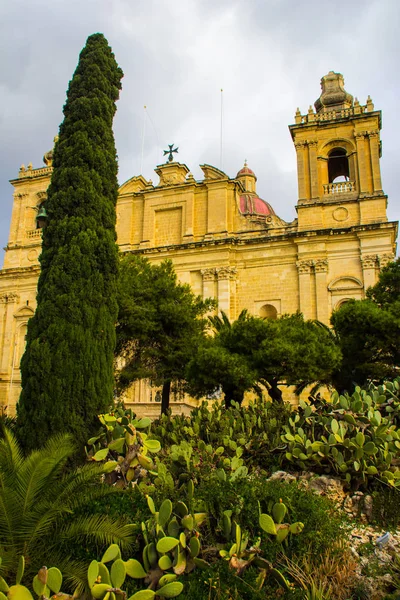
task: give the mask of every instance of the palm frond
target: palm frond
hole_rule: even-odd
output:
[[[137,530],[135,525],[129,524],[122,525],[116,522],[106,515],[92,515],[90,516],[81,516],[68,523],[63,524],[63,526],[57,533],[58,540],[62,543],[66,542],[70,543],[74,540],[83,539],[95,541],[103,545],[108,545],[112,543],[117,543],[122,548],[127,548],[133,543],[135,534]]]

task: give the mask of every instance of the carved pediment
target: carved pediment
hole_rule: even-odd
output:
[[[204,164],[199,166],[202,170],[204,174],[205,180],[212,180],[227,179],[228,175],[219,169],[213,166],[206,164]]]
[[[119,189],[119,194],[136,193],[142,190],[151,185],[151,182],[146,180],[142,175],[138,176],[135,176],[130,179],[121,185]]]
[[[14,317],[18,319],[22,318],[24,319],[28,319],[33,316],[34,312],[34,311],[31,307],[27,306],[23,306],[15,312]]]
[[[343,276],[333,280],[328,286],[329,291],[337,291],[350,290],[363,289],[363,285],[361,281],[357,278],[352,276]]]

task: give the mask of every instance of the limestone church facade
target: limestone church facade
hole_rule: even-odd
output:
[[[381,112],[375,109],[370,96],[364,106],[345,91],[342,74],[331,72],[321,79],[322,94],[304,116],[297,110],[294,124],[289,126],[297,157],[298,194],[296,219],[289,223],[282,220],[267,201],[258,197],[254,172],[245,164],[233,179],[212,165],[202,164],[203,180],[195,180],[186,165],[173,161],[158,166],[155,171],[159,179],[155,184],[140,175],[133,177],[120,187],[117,208],[117,233],[120,250],[125,253],[141,253],[153,261],[172,259],[180,281],[189,283],[196,294],[217,299],[218,309],[225,311],[233,321],[243,309],[267,319],[301,310],[306,318],[317,319],[327,323],[333,310],[350,298],[363,299],[368,287],[375,283],[380,269],[395,257],[397,223],[386,220],[387,197],[383,191],[380,168],[381,144],[380,140]],[[10,181],[14,188],[12,219],[3,268],[0,272],[0,407],[13,415],[20,391],[20,360],[24,350],[27,322],[35,310],[42,228],[46,220],[46,192],[52,172],[52,152],[44,156],[45,167],[21,166],[17,177]],[[146,382],[139,382],[130,390],[128,399],[139,413],[157,414],[157,392]],[[177,395],[172,404],[175,411],[187,410],[189,401]]]

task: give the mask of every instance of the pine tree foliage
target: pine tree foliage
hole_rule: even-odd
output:
[[[28,324],[27,347],[21,363],[22,391],[18,407],[18,423],[20,439],[28,449],[42,446],[49,435],[60,431],[70,432],[80,441],[85,441],[98,413],[104,411],[113,399],[113,352],[115,345],[115,323],[117,314],[116,285],[118,262],[115,227],[115,207],[118,191],[116,153],[112,125],[123,74],[103,34],[94,34],[88,38],[67,93],[64,115],[54,152],[53,173],[46,203],[49,223],[44,230],[36,313]]]
[[[118,301],[119,305],[116,354],[122,361],[117,380],[121,390],[139,378],[150,378],[154,384],[162,386],[162,413],[169,408],[171,385],[184,379],[186,366],[203,336],[208,323],[204,315],[215,307],[215,302],[210,299],[204,300],[192,293],[189,285],[179,283],[172,262],[167,259],[158,265],[153,265],[143,257],[135,255],[128,255],[122,259],[118,287]]]
[[[242,311],[237,320],[231,323],[225,314],[211,319],[216,335],[206,339],[198,346],[196,354],[189,363],[186,374],[190,391],[197,396],[215,392],[220,386],[224,394],[226,407],[233,401],[241,403],[247,390],[260,390],[259,383],[266,388],[271,399],[282,402],[282,390],[277,386],[284,382],[288,385],[307,385],[316,381],[329,382],[332,372],[340,363],[341,353],[331,334],[313,321],[305,320],[301,314],[285,315],[275,320],[256,317]]]

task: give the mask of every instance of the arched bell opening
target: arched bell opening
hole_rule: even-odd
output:
[[[341,148],[338,148],[331,151],[328,156],[328,171],[329,183],[336,183],[342,181],[349,181],[350,177],[349,161],[347,154],[345,150]]]

